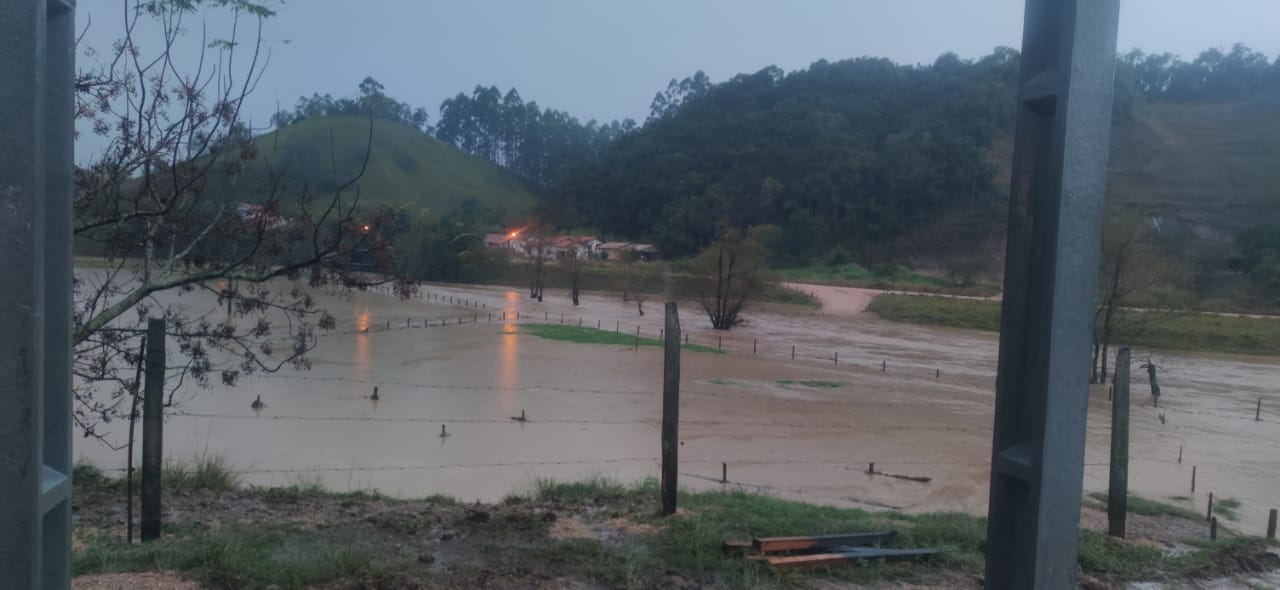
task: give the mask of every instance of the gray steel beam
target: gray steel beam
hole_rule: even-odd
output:
[[[0,3],[0,105],[0,239],[0,274],[8,283],[0,292],[0,326],[6,331],[0,345],[0,475],[0,568],[4,588],[65,588],[69,586],[70,493],[70,251],[74,21],[74,3],[66,0],[8,0]]]
[[[19,0],[0,3],[0,87],[0,214],[0,274],[8,283],[0,292],[0,323],[6,334],[0,341],[0,447],[0,532],[0,576],[13,588],[36,588],[39,584],[41,535],[42,420],[43,400],[43,321],[44,201],[45,195],[43,122],[46,8],[43,0]]]
[[[1078,522],[1082,487],[1090,337],[1100,246],[1100,228],[1109,146],[1119,0],[1027,0],[1026,4],[1007,245],[993,445],[985,586],[989,589],[1071,589],[1077,565]]]
[[[42,529],[41,584],[43,588],[70,588],[69,554],[71,538],[72,400],[72,253],[74,137],[75,17],[74,2],[67,0],[49,0],[46,37],[44,137],[45,141],[45,208],[44,375],[42,508],[45,512]]]

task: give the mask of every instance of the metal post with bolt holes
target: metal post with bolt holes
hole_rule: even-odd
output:
[[[993,439],[985,587],[989,589],[1043,590],[1074,588],[1083,470],[1091,328],[1100,246],[1100,229],[1109,147],[1119,0],[1026,0],[1008,230]]]
[[[0,341],[0,424],[0,532],[0,580],[5,588],[69,588],[71,461],[71,187],[73,150],[74,0],[6,0],[0,3],[0,103],[0,201],[5,209],[0,219],[0,242],[3,246],[0,271],[9,283],[0,292],[0,325],[8,336]]]

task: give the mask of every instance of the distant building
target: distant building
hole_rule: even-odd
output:
[[[260,227],[267,230],[275,230],[287,224],[287,220],[280,215],[268,212],[263,205],[247,203],[242,203],[238,206],[237,211],[243,223],[256,228]]]
[[[601,242],[596,249],[597,253],[605,260],[615,262],[624,262],[630,257],[643,261],[654,261],[662,259],[659,251],[653,244],[622,242]]]

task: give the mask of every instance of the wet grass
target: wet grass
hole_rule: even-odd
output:
[[[190,525],[168,528],[162,541],[129,546],[103,532],[84,536],[85,547],[73,554],[72,575],[143,571],[175,571],[198,580],[204,587],[229,589],[255,587],[303,588],[345,578],[367,578],[383,571],[370,552],[361,546],[356,539],[339,530],[319,527],[307,528],[285,525],[230,525],[213,528]]]
[[[527,334],[547,339],[587,344],[598,344],[633,347],[638,341],[639,345],[659,347],[665,343],[657,339],[642,337],[637,338],[634,333],[630,334],[590,328],[556,324],[529,324],[517,326],[517,333]],[[698,344],[683,344],[681,349],[693,352],[704,352],[724,354],[724,350]]]
[[[1149,516],[1174,516],[1192,520],[1203,520],[1203,515],[1193,510],[1130,494],[1126,503],[1129,512]],[[1090,492],[1087,497],[1100,503],[1101,509],[1105,510],[1108,502],[1108,494],[1104,492]]]
[[[800,386],[812,388],[839,388],[848,385],[848,382],[821,380],[778,380],[777,383],[784,388],[788,388],[794,386]]]
[[[1119,344],[1160,349],[1259,355],[1280,355],[1280,320],[1190,313],[1169,316],[1143,324],[1141,331],[1133,334],[1118,333],[1116,340]],[[1000,302],[931,296],[890,294],[877,296],[867,309],[888,320],[920,324],[991,331],[998,331],[1000,327]]]
[[[1214,506],[1214,515],[1219,516],[1224,519],[1235,523],[1238,519],[1237,511],[1241,505],[1240,501],[1229,497],[1216,500]]]

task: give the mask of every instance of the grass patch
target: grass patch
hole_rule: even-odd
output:
[[[232,470],[224,457],[202,453],[194,456],[190,461],[172,459],[166,462],[162,471],[162,484],[168,492],[178,494],[199,491],[225,492],[240,488],[241,476]]]
[[[622,346],[635,346],[637,339],[635,335],[583,327],[555,324],[529,324],[517,326],[517,332],[536,336],[547,339],[589,344],[600,344]],[[683,344],[681,349],[693,352],[706,352],[724,354],[724,350],[698,344]],[[641,337],[637,340],[641,346],[663,346],[663,342],[657,339]]]
[[[1080,530],[1079,562],[1082,569],[1087,572],[1111,574],[1128,577],[1138,576],[1157,570],[1163,561],[1163,553],[1157,548],[1145,545],[1138,545],[1091,530]]]
[[[800,386],[812,388],[839,388],[848,385],[848,382],[821,380],[778,380],[777,383],[781,386],[788,388],[792,386]]]
[[[855,263],[831,264],[819,261],[805,266],[777,269],[773,271],[774,276],[783,281],[890,290],[903,290],[962,295],[992,295],[999,292],[999,286],[991,284],[962,284],[918,274],[902,266],[894,264],[875,266],[870,270]]]
[[[1117,344],[1173,350],[1265,355],[1280,355],[1280,320],[1190,313],[1170,316],[1144,324],[1140,332],[1130,334],[1120,333],[1115,338]],[[910,323],[994,331],[1000,328],[1000,302],[939,297],[885,294],[875,297],[868,309],[885,319]]]
[[[212,529],[193,526],[169,528],[163,541],[137,545],[127,545],[103,533],[87,536],[87,546],[72,557],[72,576],[106,573],[165,570],[185,572],[211,588],[235,588],[277,586],[281,588],[303,588],[340,579],[364,577],[379,574],[370,552],[360,546],[356,539],[334,529],[270,525],[228,525]]]
[[[1238,516],[1237,511],[1241,505],[1240,501],[1230,497],[1215,500],[1214,509],[1214,514],[1230,521],[1234,522],[1238,520]]]
[[[998,331],[1000,326],[1000,302],[927,296],[883,294],[874,298],[868,307],[868,311],[878,314],[882,319],[910,323],[992,331]]]
[[[1203,515],[1190,509],[1180,507],[1130,494],[1127,500],[1127,507],[1129,512],[1149,516],[1174,516],[1197,521],[1203,520]],[[1088,494],[1088,497],[1099,502],[1104,510],[1108,501],[1108,494],[1104,492],[1093,492]]]

